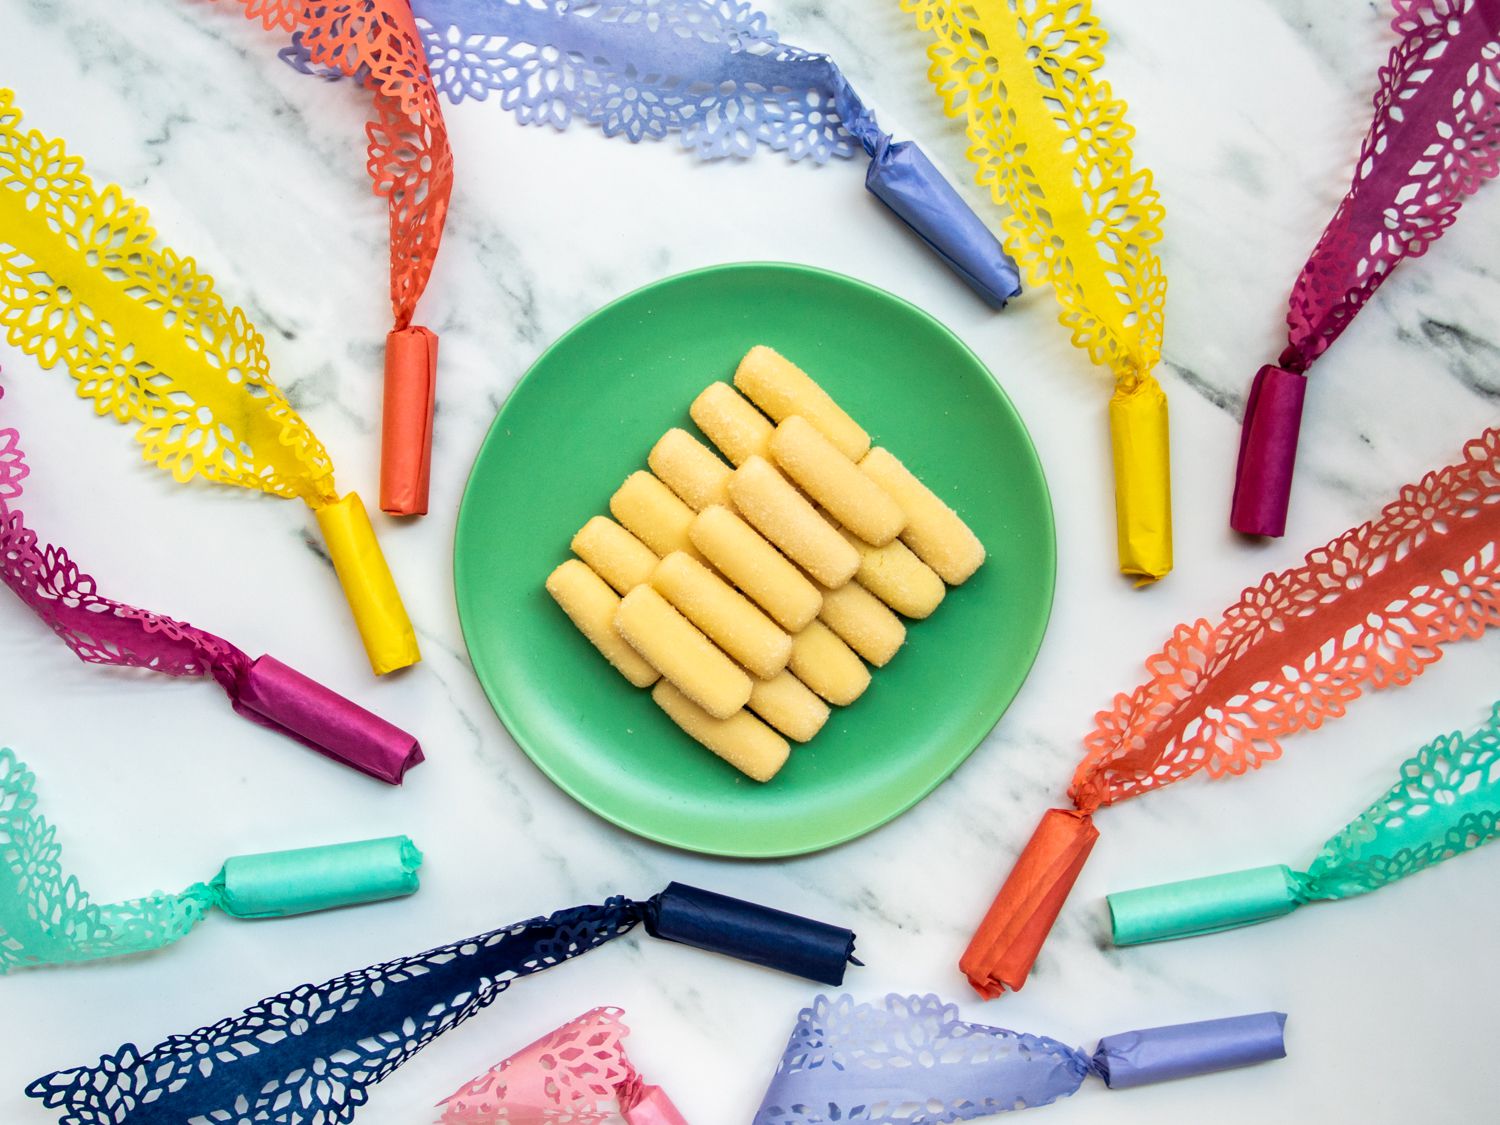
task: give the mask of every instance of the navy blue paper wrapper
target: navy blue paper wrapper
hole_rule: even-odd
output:
[[[828,985],[841,985],[848,963],[860,964],[852,955],[856,936],[850,930],[675,882],[653,899],[644,924],[653,936],[725,955]]]
[[[1126,1088],[1244,1066],[1285,1057],[1284,1035],[1285,1013],[1265,1012],[1243,1016],[1126,1032],[1101,1039],[1093,1059],[1094,1068],[1112,1090]]]

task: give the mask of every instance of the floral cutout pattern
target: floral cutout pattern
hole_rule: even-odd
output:
[[[133,425],[145,459],[184,481],[196,475],[317,505],[335,500],[329,455],[271,380],[261,337],[240,308],[228,308],[193,261],[159,245],[146,211],[111,185],[99,190],[61,141],[24,129],[11,92],[0,88],[0,329],[10,344],[35,357],[43,367],[65,366],[76,380],[78,395],[93,402],[96,412]]]
[[[1280,756],[1282,737],[1340,716],[1360,693],[1403,685],[1441,658],[1445,646],[1500,624],[1500,429],[1491,428],[1465,446],[1463,460],[1405,487],[1379,516],[1310,553],[1301,566],[1263,578],[1213,623],[1205,619],[1178,626],[1164,648],[1146,662],[1150,679],[1097,716],[1069,794],[1085,814],[1203,771],[1213,776],[1244,773]]]
[[[1336,339],[1400,262],[1421,255],[1452,225],[1465,198],[1500,172],[1500,6],[1492,0],[1396,0],[1392,26],[1400,38],[1380,72],[1373,123],[1360,149],[1351,186],[1294,285],[1288,315],[1289,343],[1279,362],[1284,369],[1302,374]]]

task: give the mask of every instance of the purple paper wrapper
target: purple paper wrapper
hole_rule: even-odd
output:
[[[1120,1089],[1240,1067],[1285,1057],[1284,1030],[1286,1015],[1277,1011],[1126,1032],[1101,1039],[1092,1060],[1093,1067],[1111,1089]]]
[[[1276,537],[1284,535],[1307,380],[1305,376],[1270,364],[1260,368],[1252,383],[1242,429],[1230,522],[1233,529],[1246,534]]]

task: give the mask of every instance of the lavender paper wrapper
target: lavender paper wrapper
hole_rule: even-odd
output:
[[[1092,1061],[1095,1070],[1111,1089],[1120,1089],[1240,1067],[1285,1057],[1284,1030],[1286,1015],[1277,1011],[1126,1032],[1101,1039]]]

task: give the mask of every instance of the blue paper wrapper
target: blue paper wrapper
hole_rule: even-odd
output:
[[[1285,1013],[1264,1012],[1250,1015],[1126,1032],[1101,1039],[1092,1060],[1094,1069],[1111,1089],[1121,1089],[1184,1077],[1189,1077],[1286,1057],[1284,1042]]]

